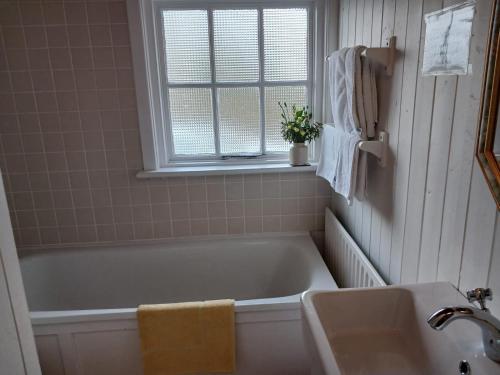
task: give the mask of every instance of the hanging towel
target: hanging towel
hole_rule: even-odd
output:
[[[366,121],[366,134],[368,138],[373,138],[376,134],[376,125],[378,121],[378,109],[377,98],[376,83],[374,71],[371,61],[367,57],[361,56],[362,66],[362,81],[363,103]]]
[[[352,123],[354,119],[352,117],[353,110],[352,109],[354,105],[352,96],[348,98],[347,90],[353,86],[353,82],[345,82],[351,77],[346,74],[346,65],[345,61],[348,48],[344,48],[331,54],[328,59],[329,63],[329,86],[332,116],[337,129],[346,130],[347,124]]]
[[[325,178],[336,192],[344,196],[350,204],[354,195],[360,200],[364,200],[366,193],[366,170],[367,162],[365,153],[359,153],[359,142],[375,136],[375,128],[377,121],[377,102],[374,72],[369,60],[361,55],[366,47],[359,46],[351,48],[345,48],[335,52],[328,58],[329,64],[329,83],[332,112],[335,128],[326,127],[323,132],[322,149],[318,166],[317,175]]]
[[[345,81],[349,83],[352,81],[352,87],[348,86],[347,89],[348,95],[353,97],[352,98],[353,105],[351,110],[352,114],[352,129],[360,132],[360,138],[366,138],[367,120],[365,114],[363,91],[363,66],[361,58],[361,53],[364,51],[365,47],[361,46],[357,46],[348,49],[345,62],[347,75],[353,79],[349,78]]]
[[[356,93],[358,100],[358,113],[364,113],[358,116],[363,119],[360,123],[361,135],[361,140],[366,140],[375,137],[376,133],[376,127],[378,120],[378,109],[376,83],[374,69],[370,60],[359,54],[359,58],[360,73],[356,74],[358,86],[355,87]],[[366,198],[367,182],[367,154],[364,152],[359,152],[357,174],[355,181],[355,195],[358,200],[362,201]],[[358,54],[355,58],[358,59]],[[357,65],[359,60],[356,60]]]
[[[324,124],[321,140],[321,149],[316,175],[322,177],[329,182],[332,189],[336,184],[336,177],[340,154],[339,150],[341,146],[341,131],[335,128],[333,124]]]
[[[235,338],[234,315],[234,300],[216,300],[218,301],[195,302],[139,306],[137,314],[142,350],[144,370],[144,375],[157,375],[211,373],[231,373],[235,371]]]
[[[357,146],[361,139],[360,121],[358,115],[356,90],[356,57],[361,51],[345,48],[333,53],[329,58],[329,84],[334,126],[324,126],[322,145],[319,163],[316,174],[326,179],[330,184],[333,190],[345,197],[350,204],[355,191],[357,172],[357,160],[359,152]],[[358,76],[358,81],[362,79]]]
[[[316,174],[329,182],[332,189],[346,198],[350,204],[354,193],[355,181],[357,175],[357,171],[359,152],[357,145],[360,137],[356,134],[348,134],[332,124],[325,124],[323,131],[320,157]]]

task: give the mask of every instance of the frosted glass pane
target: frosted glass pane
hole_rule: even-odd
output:
[[[265,88],[265,123],[266,151],[271,152],[279,152],[288,151],[290,148],[290,144],[284,141],[281,135],[281,110],[277,102],[285,102],[290,106],[294,104],[299,106],[303,106],[307,104],[307,94],[306,87],[302,86],[278,86],[276,87],[269,87]]]
[[[242,88],[218,88],[219,118],[220,145],[222,154],[260,153],[261,142],[260,141],[260,118],[259,89],[255,87],[246,87]]]
[[[280,81],[303,80],[307,80],[308,60],[308,13],[306,8],[295,8],[293,9],[263,9],[263,16],[264,38],[264,75],[266,80],[271,81]]]
[[[213,126],[212,98],[210,89],[204,88],[174,88],[169,90],[169,94],[172,132],[174,147],[174,151],[176,155],[180,155],[211,154],[215,153]]]
[[[216,77],[217,82],[257,82],[259,78],[258,43],[258,12],[254,9],[239,10],[215,10],[213,14],[214,42]]]
[[[206,10],[169,10],[162,12],[163,22],[163,30],[165,38],[165,50],[167,69],[168,83],[207,83],[211,81],[210,64],[209,39],[208,34],[208,18]]]

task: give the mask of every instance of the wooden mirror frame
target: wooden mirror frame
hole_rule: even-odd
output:
[[[493,150],[499,107],[500,71],[500,47],[499,43],[500,17],[500,0],[494,0],[493,5],[488,39],[487,50],[485,56],[485,65],[481,98],[478,129],[476,140],[476,157],[496,202],[497,209],[500,209],[500,167]]]

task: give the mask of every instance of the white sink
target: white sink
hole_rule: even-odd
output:
[[[492,361],[485,356],[483,351],[481,331],[474,323],[463,320],[454,321],[442,331],[435,331],[426,323],[429,315],[444,306],[468,305],[467,299],[448,283],[430,283],[425,284],[363,289],[344,289],[336,291],[310,291],[303,294],[302,303],[304,325],[313,357],[315,374],[333,374],[399,375],[434,374],[438,375],[459,374],[459,361],[467,360],[472,370],[471,374],[500,374],[500,364]]]

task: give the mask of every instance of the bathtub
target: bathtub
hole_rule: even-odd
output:
[[[300,304],[300,293],[313,289],[337,289],[336,285],[309,235],[304,233],[294,234],[206,238],[129,245],[48,249],[33,251],[21,257],[21,267],[39,355],[44,375],[131,375],[142,374],[141,356],[136,317],[136,307],[140,304],[162,303],[230,298],[235,298],[237,374],[251,375],[280,374],[309,374],[309,362],[302,335]]]

